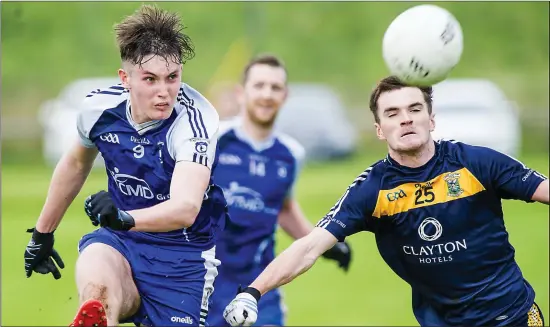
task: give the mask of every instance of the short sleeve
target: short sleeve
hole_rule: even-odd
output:
[[[211,169],[215,158],[219,124],[219,117],[212,105],[205,100],[203,101],[194,101],[193,105],[186,106],[178,115],[167,135],[168,151],[176,162],[185,161],[189,161],[201,164]]]
[[[115,108],[127,100],[128,94],[121,85],[114,85],[107,88],[98,89],[91,92],[82,100],[81,107],[77,115],[77,131],[82,145],[89,148],[95,147],[91,136],[92,130],[106,111],[106,110]]]
[[[346,237],[362,231],[371,230],[367,223],[367,217],[372,216],[372,205],[369,205],[370,195],[371,191],[368,186],[369,182],[369,171],[373,168],[369,168],[355,179],[353,183],[348,187],[342,196],[330,210],[316,225],[316,227],[324,228],[336,237],[340,242],[344,241]]]
[[[512,157],[492,149],[484,147],[475,147],[473,156],[478,170],[481,175],[486,175],[487,181],[500,197],[504,199],[514,199],[532,202],[532,197],[540,183],[548,178],[544,175],[528,167],[520,161]]]
[[[84,109],[78,112],[77,119],[77,129],[80,141],[82,145],[88,148],[96,147],[90,137],[91,130],[98,121],[102,114],[103,114],[104,110],[97,108],[89,107],[85,107]],[[85,99],[85,104],[87,104]]]

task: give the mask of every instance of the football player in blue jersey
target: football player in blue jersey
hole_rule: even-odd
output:
[[[259,55],[251,60],[245,68],[237,96],[243,109],[242,114],[235,119],[221,123],[217,151],[217,165],[213,180],[222,187],[229,207],[229,219],[216,247],[217,257],[221,262],[207,322],[212,326],[227,326],[223,316],[223,311],[228,302],[234,297],[241,285],[249,285],[275,257],[275,232],[279,226],[294,239],[300,239],[314,229],[301,210],[293,191],[305,154],[304,148],[293,138],[274,129],[277,114],[287,98],[287,73],[283,62],[274,55]],[[256,325],[284,325],[285,309],[279,288],[266,293],[259,307],[261,315]],[[336,261],[342,269],[347,270],[350,264],[351,252],[347,244],[341,241],[323,253],[325,257]]]
[[[25,267],[28,278],[33,272],[52,273],[55,278],[61,277],[53,259],[62,267],[62,262],[54,248],[54,233],[68,207],[81,189],[99,152],[105,161],[109,191],[100,191],[85,200],[85,211],[94,225],[101,227],[85,236],[79,242],[79,257],[76,264],[76,282],[81,305],[71,326],[110,326],[128,322],[148,326],[178,326],[182,324],[204,326],[219,261],[215,257],[215,239],[217,230],[224,226],[227,208],[222,189],[213,183],[211,176],[215,155],[219,122],[217,112],[201,94],[181,81],[182,65],[194,55],[192,42],[183,32],[178,15],[150,6],[143,6],[115,27],[122,63],[119,73],[121,84],[90,93],[84,101],[85,109],[78,113],[77,126],[80,138],[60,161],[54,172],[44,207],[32,232],[32,236],[25,253]]]
[[[435,128],[431,87],[422,88],[407,86],[394,77],[382,79],[371,95],[370,107],[374,116],[377,137],[387,143],[389,155],[369,167],[354,180],[337,202],[311,233],[295,242],[275,259],[263,272],[226,307],[223,317],[232,325],[251,325],[256,321],[261,298],[270,290],[289,282],[310,268],[321,254],[336,243],[357,232],[366,231],[374,233],[378,249],[382,257],[395,273],[411,286],[413,313],[421,326],[543,326],[542,314],[535,302],[535,291],[525,279],[515,259],[514,250],[509,241],[503,217],[502,199],[512,199],[549,204],[549,182],[546,177],[507,155],[482,146],[474,146],[454,141],[433,141],[430,132]]]

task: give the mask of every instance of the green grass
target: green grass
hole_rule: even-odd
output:
[[[86,195],[105,187],[106,179],[104,172],[100,170],[93,172],[83,190],[69,210],[56,234],[56,248],[62,255],[67,267],[62,272],[63,278],[55,281],[51,276],[35,275],[29,279],[25,279],[23,255],[29,236],[24,230],[33,226],[43,204],[52,169],[38,165],[25,165],[3,164],[2,171],[2,325],[51,326],[68,325],[72,318],[78,305],[74,280],[74,265],[77,255],[77,242],[83,234],[94,229],[81,208]],[[417,325],[410,306],[410,288],[391,272],[379,256],[372,234],[362,233],[349,238],[354,254],[351,270],[346,274],[342,272],[332,263],[321,259],[311,270],[283,288],[288,309],[288,325]],[[525,276],[537,292],[537,301],[544,313],[549,314],[549,284],[548,207],[541,204],[528,204],[517,201],[507,201],[504,205],[507,226],[512,244],[516,249],[516,256]],[[366,151],[345,161],[311,165],[304,170],[298,185],[297,194],[305,211],[313,222],[323,215],[341,195],[349,183],[365,168],[384,153],[377,149]],[[548,153],[521,157],[526,164],[544,173],[548,172]],[[277,251],[284,249],[291,242],[288,236],[279,233]]]

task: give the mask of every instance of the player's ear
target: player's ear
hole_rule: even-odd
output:
[[[127,89],[130,89],[130,87],[128,79],[129,78],[128,73],[122,68],[118,70],[118,74],[121,81],[123,87]]]
[[[380,140],[386,140],[386,139],[383,133],[379,123],[375,123],[374,126],[375,126],[377,138]]]
[[[431,113],[430,116],[430,132],[433,132],[435,129],[436,124],[435,121],[435,113]]]

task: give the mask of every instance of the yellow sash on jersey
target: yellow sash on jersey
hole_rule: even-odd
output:
[[[466,167],[455,171],[443,173],[428,181],[424,182],[402,184],[397,187],[390,190],[380,190],[373,216],[379,218],[383,216],[390,216],[413,209],[447,202],[471,196],[485,190],[484,186],[477,179]]]

